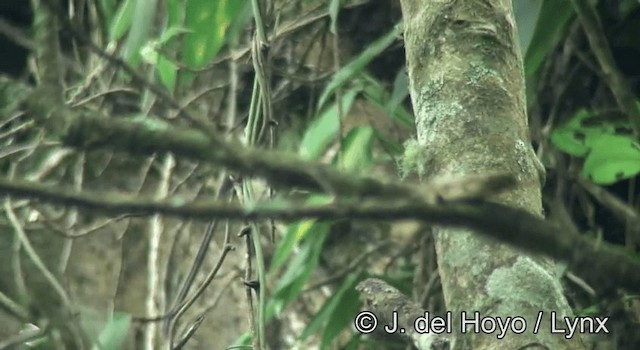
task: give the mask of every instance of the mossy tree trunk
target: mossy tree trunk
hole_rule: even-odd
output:
[[[411,95],[416,116],[417,144],[423,147],[428,178],[506,171],[518,179],[519,185],[513,190],[503,194],[494,200],[541,215],[541,181],[544,177],[544,171],[537,159],[530,144],[527,120],[522,62],[510,0],[463,1],[459,0],[446,1],[402,0],[405,31],[405,44]],[[551,312],[556,312],[559,319],[572,313],[550,262],[487,239],[468,231],[450,228],[438,228],[434,231],[440,273],[447,309],[453,313],[454,325],[460,324],[461,312],[473,313],[478,310],[480,317],[525,317],[526,333],[519,335],[509,331],[503,339],[498,339],[497,333],[487,334],[472,332],[456,336],[455,349],[584,349],[579,335],[567,340],[563,335],[550,334]],[[533,331],[539,311],[543,312],[540,332],[534,335]]]

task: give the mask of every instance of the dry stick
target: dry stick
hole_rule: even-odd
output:
[[[640,214],[631,206],[621,200],[607,191],[605,189],[590,182],[581,179],[577,181],[584,188],[601,204],[612,212],[615,216],[624,221],[626,221],[631,225],[635,225],[636,227],[640,227]]]
[[[588,0],[572,0],[574,6],[585,32],[590,45],[602,69],[603,74],[619,106],[629,119],[635,132],[636,136],[640,136],[640,111],[637,105],[631,88],[618,69],[616,65],[603,30],[601,22],[596,11],[591,5]]]
[[[178,198],[162,201],[101,194],[89,192],[78,193],[41,184],[0,179],[0,192],[16,198],[35,198],[58,204],[79,207],[111,214],[132,213],[151,215],[155,213],[206,220],[221,218],[252,220],[267,218],[287,220],[296,220],[304,218],[331,219],[403,220],[408,219],[418,220],[433,225],[445,225],[472,229],[491,238],[537,254],[544,254],[554,259],[566,262],[569,267],[586,279],[602,293],[608,293],[617,287],[640,291],[640,260],[628,255],[621,249],[605,242],[596,242],[572,230],[544,220],[523,210],[496,203],[476,201],[459,201],[436,204],[417,199],[373,199],[361,201],[339,201],[329,205],[311,206],[293,202],[259,203],[249,206],[216,201],[197,201],[186,203]]]

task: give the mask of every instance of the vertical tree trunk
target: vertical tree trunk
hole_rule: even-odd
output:
[[[519,181],[518,187],[495,200],[541,215],[541,180],[545,174],[532,149],[528,132],[522,63],[510,0],[402,0],[403,15],[405,20],[405,44],[411,95],[416,115],[417,144],[425,149],[427,176],[434,177],[506,171],[514,175]],[[556,312],[556,319],[572,315],[551,263],[539,257],[533,257],[465,230],[440,228],[435,231],[439,268],[447,307],[453,314],[455,328],[464,310],[470,319],[476,310],[481,317],[522,317],[526,320],[526,332],[519,335],[509,330],[503,339],[498,339],[499,330],[491,334],[476,332],[470,326],[466,335],[457,334],[454,349],[584,349],[580,336],[567,339],[561,334],[550,334],[551,313]],[[540,310],[543,314],[538,335],[533,332]],[[558,322],[557,328],[565,328]]]

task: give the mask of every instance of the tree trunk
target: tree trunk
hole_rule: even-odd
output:
[[[501,195],[494,200],[541,215],[541,181],[544,177],[544,171],[531,148],[527,121],[522,62],[510,0],[448,1],[402,0],[402,7],[405,24],[405,44],[411,95],[416,117],[417,145],[424,149],[427,178],[499,172],[509,172],[519,180],[517,188]],[[435,239],[439,268],[447,309],[452,312],[454,329],[460,329],[462,312],[466,312],[469,320],[477,310],[479,317],[499,317],[501,321],[507,321],[507,317],[524,317],[526,329],[523,334],[516,334],[509,328],[503,338],[500,329],[488,334],[476,330],[469,324],[466,335],[456,334],[454,349],[584,349],[580,336],[567,337],[549,332],[554,311],[558,321],[573,314],[563,294],[561,285],[553,270],[553,264],[540,257],[529,256],[510,247],[488,240],[468,231],[449,228],[435,228]],[[534,334],[537,318],[542,310],[539,332]],[[557,324],[555,329],[564,329],[562,322]]]

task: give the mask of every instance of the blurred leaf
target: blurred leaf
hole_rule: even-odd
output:
[[[513,0],[512,3],[518,31],[520,46],[523,55],[525,54],[533,36],[536,28],[536,22],[539,16],[542,0]]]
[[[342,143],[342,150],[338,156],[337,156],[340,163],[340,168],[343,169],[353,171],[365,171],[372,164],[372,155],[374,135],[374,129],[369,126],[360,126],[352,129],[345,138]]]
[[[117,10],[117,4],[116,0],[99,0],[98,3],[100,10],[104,16],[105,24],[107,28],[109,27]]]
[[[325,151],[332,140],[338,135],[340,122],[337,104],[333,104],[322,112],[311,124],[306,130],[300,145],[299,156],[305,160],[317,160]],[[349,111],[358,91],[354,88],[342,94],[341,106],[342,112],[346,115]]]
[[[402,103],[409,95],[409,92],[408,85],[409,87],[408,76],[406,73],[406,68],[403,66],[398,72],[395,77],[394,82],[393,89],[390,97],[386,104],[385,109],[389,115],[393,115]]]
[[[116,312],[111,320],[106,325],[98,337],[98,343],[92,347],[92,350],[117,350],[121,349],[127,336],[131,323],[131,315],[124,313]]]
[[[136,4],[136,0],[124,0],[120,5],[111,23],[109,33],[109,41],[115,41],[121,38],[127,31],[129,29],[132,22],[134,10]]]
[[[269,273],[274,273],[282,266],[291,255],[292,250],[298,242],[313,233],[315,221],[317,220],[313,219],[303,220],[290,224],[284,237],[278,244],[272,260]],[[332,197],[325,195],[312,195],[307,199],[306,204],[313,205],[319,205],[331,203]]]
[[[371,76],[365,73],[361,74],[364,79],[365,83],[363,92],[366,99],[384,110],[386,110],[389,105],[390,101],[386,96],[386,92],[381,83]],[[400,126],[407,127],[413,127],[414,123],[413,115],[402,105],[398,104],[394,110],[389,115],[392,119],[400,124]]]
[[[176,35],[184,33],[188,33],[191,32],[187,29],[179,26],[170,26],[164,31],[159,39],[158,38],[157,44],[161,46],[162,45],[166,44],[169,40],[173,39]]]
[[[340,8],[340,4],[341,0],[331,0],[330,4],[329,5],[329,12],[331,21],[330,24],[330,29],[331,33],[336,34],[337,34],[337,24],[338,16]]]
[[[543,0],[537,20],[534,32],[524,58],[525,71],[527,79],[532,78],[538,70],[548,53],[556,44],[561,37],[567,25],[574,14],[574,11],[570,1],[564,0],[560,1],[554,0]]]
[[[157,0],[136,0],[130,29],[124,48],[123,56],[125,61],[132,66],[137,66],[140,62],[141,58],[140,53],[140,48],[144,47],[146,43],[150,40],[150,35],[157,9]]]
[[[603,135],[615,135],[619,129],[623,130],[632,128],[627,118],[613,114],[598,113],[584,109],[580,109],[563,125],[555,128],[552,132],[550,138],[555,147],[564,152],[575,156],[582,157],[586,156],[590,150],[594,147],[594,142],[598,140]]]
[[[623,179],[627,179],[640,173],[640,145],[631,137],[606,134],[602,134],[593,142],[591,151],[586,158],[583,169],[583,175],[597,184],[611,184]]]
[[[218,52],[224,43],[226,31],[230,24],[243,7],[246,2],[234,0],[189,0],[186,6],[186,14],[185,25],[191,32],[185,36],[183,62],[192,68],[199,68],[207,64]]]
[[[317,266],[322,247],[329,231],[330,223],[325,221],[314,223],[312,230],[313,234],[310,234],[302,243],[299,250],[287,266],[285,273],[279,280],[273,296],[267,307],[267,318],[278,314],[293,300],[298,297],[303,288],[310,276]]]
[[[589,306],[578,311],[576,316],[596,316],[602,313],[601,307],[597,304],[592,304],[594,305]]]
[[[576,156],[585,156],[589,150],[587,143],[587,139],[599,136],[603,131],[599,129],[591,130],[592,129],[582,127],[582,121],[590,116],[590,114],[586,109],[581,109],[574,114],[565,125],[555,128],[550,135],[551,142],[555,145],[555,147],[564,152]]]
[[[334,298],[339,300],[338,303],[332,311],[327,324],[322,335],[321,346],[322,349],[326,349],[337,336],[345,329],[351,325],[355,316],[360,309],[362,304],[358,293],[355,289],[356,283],[361,279],[359,274],[353,274],[348,277],[341,288],[338,292],[342,293],[341,297]]]
[[[160,79],[163,84],[170,92],[174,91],[176,81],[177,73],[178,68],[176,64],[162,55],[159,55],[157,63],[157,68]]]
[[[397,156],[403,154],[404,148],[401,144],[393,140],[388,137],[381,131],[376,129],[375,132],[375,138],[379,141],[383,148],[389,155]]]
[[[618,3],[618,13],[620,18],[625,18],[631,14],[634,11],[640,7],[640,2],[637,1],[639,0],[623,0]]]
[[[341,285],[323,305],[315,315],[300,336],[300,340],[304,340],[319,330],[324,327],[320,349],[326,349],[332,340],[344,329],[351,323],[354,316],[360,307],[359,295],[355,290],[355,286],[361,278],[361,273],[350,273],[343,281]]]
[[[242,34],[243,34],[249,23],[253,18],[253,12],[251,4],[251,1],[244,1],[243,7],[239,10],[237,14],[227,29],[226,40],[230,47],[236,47],[238,44]]]
[[[341,87],[363,69],[376,57],[381,53],[395,41],[396,41],[403,31],[402,25],[395,25],[392,30],[372,43],[359,55],[349,63],[333,74],[332,79],[328,84],[325,89],[319,100],[317,109],[320,110],[337,88]]]

